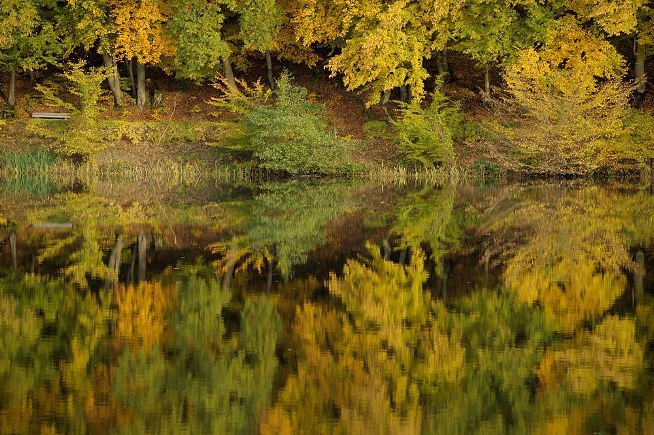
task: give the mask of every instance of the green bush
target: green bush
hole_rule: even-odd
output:
[[[216,102],[217,105],[237,112],[239,116],[230,142],[222,145],[231,144],[232,148],[249,152],[258,166],[266,169],[294,174],[333,174],[349,172],[352,168],[349,156],[350,143],[329,129],[322,105],[310,102],[307,98],[307,90],[292,83],[289,74],[283,73],[279,79],[272,103],[268,97],[258,92],[249,92],[253,95],[246,101],[247,94],[227,90],[228,95],[224,101]],[[257,87],[248,89],[256,91]]]
[[[464,117],[458,104],[451,103],[441,92],[437,91],[433,95],[432,102],[428,107],[423,109],[418,101],[402,105],[398,119],[390,121],[395,130],[394,140],[398,147],[400,152],[408,161],[420,163],[426,167],[431,167],[453,163],[454,156],[453,145],[454,141],[465,134]]]
[[[101,85],[108,75],[107,68],[87,68],[84,62],[70,64],[67,71],[59,76],[65,83],[64,89],[59,83],[53,82],[42,85],[37,85],[37,90],[42,93],[45,104],[49,106],[66,110],[72,114],[72,119],[68,122],[34,121],[28,125],[28,131],[53,141],[54,148],[62,154],[87,156],[100,149],[105,138],[99,128],[97,119],[100,112],[100,102],[104,92]],[[62,96],[67,94],[73,97],[74,103],[69,101]]]
[[[623,139],[624,144],[619,144],[618,146],[621,157],[635,161],[639,165],[649,165],[651,160],[654,159],[654,116],[636,109],[628,109],[624,121],[627,130],[631,132],[629,136]]]

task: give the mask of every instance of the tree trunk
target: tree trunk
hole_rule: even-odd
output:
[[[384,260],[389,260],[391,255],[392,251],[389,241],[385,238],[382,243],[383,247],[383,252]]]
[[[120,77],[116,62],[113,56],[108,53],[104,52],[102,54],[104,65],[110,69],[108,78],[107,79],[109,87],[112,92],[114,96],[115,104],[120,107],[122,103],[122,92],[120,88]]]
[[[9,86],[9,90],[7,103],[11,108],[15,107],[16,102],[15,93],[15,89],[16,73],[15,69],[10,70]]]
[[[268,262],[268,268],[267,285],[266,290],[267,288],[267,293],[270,293],[272,288],[273,278],[274,266],[274,262],[271,258]]]
[[[437,71],[439,76],[443,76],[447,73],[444,67],[444,65],[442,59],[442,53],[443,52],[440,51],[436,52],[436,57]]]
[[[132,97],[136,98],[136,80],[134,77],[134,61],[131,59],[127,61],[127,71],[129,74],[129,81],[131,86],[132,92]]]
[[[408,102],[408,90],[406,85],[404,85],[400,87],[400,100],[405,103]]]
[[[407,260],[409,248],[407,247],[400,251],[399,264],[405,267]]]
[[[276,87],[273,75],[272,62],[271,56],[269,50],[266,50],[265,55],[266,59],[267,71],[267,75],[268,81],[272,90],[275,90]]]
[[[12,232],[9,237],[11,254],[12,260],[12,265],[14,270],[17,270],[17,253],[16,238],[16,234]]]
[[[443,85],[449,81],[450,75],[449,66],[447,58],[447,53],[446,48],[436,53],[436,60],[438,73],[443,79]]]
[[[238,90],[236,83],[231,61],[229,57],[225,57],[222,59],[223,63],[223,68],[224,74],[228,83],[234,90]]]
[[[108,264],[108,268],[112,270],[118,275],[120,268],[122,254],[123,244],[122,236],[117,236],[116,242],[109,259]]]
[[[449,266],[447,262],[445,261],[444,257],[441,257],[441,262],[442,276],[440,281],[441,287],[441,293],[443,301],[444,302],[448,301],[447,300],[447,283],[449,271]]]
[[[391,91],[389,90],[384,90],[382,96],[382,104],[385,105],[389,103],[391,95]]]
[[[491,92],[490,83],[490,66],[486,64],[485,68],[484,77],[484,93],[485,91],[484,99],[488,100],[489,99],[490,99]]]
[[[646,89],[645,62],[646,58],[646,46],[636,41],[635,63],[634,65],[635,79],[637,83],[638,87],[636,89],[638,93],[643,94]]]
[[[131,59],[127,61],[127,66],[131,87],[131,92],[133,97],[136,98],[137,87],[136,85],[134,73],[134,63]]]
[[[119,277],[120,268],[123,244],[122,236],[118,235],[116,239],[115,245],[111,253],[108,263],[108,267],[114,274],[113,276],[106,279],[105,282],[105,287],[109,288],[113,282],[117,281]]]
[[[444,93],[444,86],[449,80],[450,75],[448,62],[447,61],[447,57],[446,50],[443,50],[436,53],[436,58],[438,73],[439,77],[441,81],[441,85],[439,91]]]
[[[145,234],[141,232],[138,237],[137,245],[138,257],[138,281],[140,282],[144,281],[146,276],[147,248],[147,238]]]
[[[222,284],[222,288],[225,292],[225,290],[229,290],[231,285],[231,281],[233,276],[237,260],[235,256],[227,261],[226,273],[224,274]]]
[[[146,76],[145,65],[142,63],[137,61],[136,70],[137,68],[137,105],[140,107],[146,107],[148,98],[146,87]]]
[[[645,271],[645,267],[644,254],[641,250],[636,253],[636,269],[634,275],[634,294],[636,303],[642,302],[644,293],[644,285],[643,280]]]

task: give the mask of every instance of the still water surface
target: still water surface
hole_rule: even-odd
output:
[[[98,183],[70,188],[10,186],[0,189],[0,433],[309,434],[527,434],[654,433],[654,197],[649,189],[631,185],[596,186],[583,183],[538,183],[490,186],[384,187],[351,182],[291,182],[253,186],[245,184],[185,188]]]

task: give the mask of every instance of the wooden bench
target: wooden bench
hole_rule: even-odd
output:
[[[44,113],[34,112],[36,113],[32,113],[32,118],[48,120],[68,121],[71,117],[70,113]]]
[[[32,225],[34,229],[43,230],[69,230],[73,228],[73,224],[71,223],[52,223],[47,222],[43,223],[36,223]]]

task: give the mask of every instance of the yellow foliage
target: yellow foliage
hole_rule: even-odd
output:
[[[128,59],[135,58],[141,63],[158,63],[162,57],[171,56],[175,53],[175,49],[170,38],[166,33],[164,27],[169,15],[164,4],[155,0],[141,0],[137,2],[126,0],[107,0],[111,7],[117,30],[116,43],[116,56]]]
[[[357,352],[367,352],[367,347],[340,350],[342,345],[347,346],[348,337],[352,337],[353,331],[347,327],[347,320],[345,315],[308,304],[298,310],[294,331],[302,337],[303,358],[298,364],[297,374],[290,375],[275,407],[265,412],[259,428],[262,434],[307,433],[357,434],[376,433],[411,434],[420,433],[421,418],[422,414],[417,401],[418,393],[414,390],[399,402],[392,402],[400,397],[393,393],[379,367],[366,367],[364,360],[357,356]],[[339,350],[330,353],[325,347],[334,339],[346,342],[332,342]],[[330,414],[333,409],[338,409],[338,417]]]
[[[351,0],[337,3],[327,8],[316,2],[299,18],[303,23],[311,18],[318,18],[315,23],[309,22],[301,26],[300,37],[308,42],[346,32],[349,36],[340,54],[331,58],[328,64],[333,76],[342,72],[345,86],[350,90],[360,89],[369,91],[366,106],[380,102],[382,92],[406,85],[410,86],[412,97],[419,101],[424,97],[424,82],[430,76],[423,64],[424,60],[430,58],[435,50],[441,50],[448,41],[450,21],[456,18],[463,2],[453,0],[427,1],[396,0],[389,2],[370,0],[359,2]],[[332,21],[323,19],[326,11],[340,13],[337,19],[343,24],[325,31],[323,26],[331,26]]]
[[[637,17],[638,10],[647,2],[643,0],[570,0],[570,7],[582,18],[586,20],[593,20],[599,24],[609,35],[630,34],[636,27],[638,22]]]
[[[647,214],[642,212],[652,206],[646,195],[629,197],[594,187],[567,193],[561,197],[548,198],[548,191],[541,191],[541,199],[536,203],[529,201],[512,212],[508,220],[495,223],[495,227],[512,226],[514,232],[519,228],[528,232],[518,247],[510,245],[507,252],[510,256],[507,262],[504,278],[507,287],[515,293],[518,299],[528,304],[538,303],[542,307],[548,325],[558,331],[571,332],[586,321],[591,321],[605,313],[625,290],[627,282],[624,270],[632,270],[635,266],[629,250],[631,244],[650,238],[654,229],[651,223],[637,218]]]
[[[601,383],[615,383],[619,389],[634,389],[639,375],[644,366],[644,351],[642,347],[636,340],[635,320],[631,319],[622,319],[616,316],[608,316],[592,333],[583,333],[569,349],[551,352],[543,361],[537,372],[541,381],[545,385],[555,382],[562,376],[573,393],[578,394],[588,394],[594,392]]]
[[[505,78],[510,96],[509,101],[523,112],[525,127],[509,135],[528,156],[536,159],[535,165],[550,170],[569,172],[582,172],[609,165],[617,160],[624,150],[615,149],[616,139],[627,134],[629,129],[623,123],[631,87],[622,81],[625,66],[623,59],[609,42],[586,31],[570,15],[559,20],[548,32],[545,44],[540,49],[530,48],[520,51],[515,62],[507,68]]]
[[[165,286],[158,282],[144,282],[137,285],[119,285],[116,290],[116,301],[118,310],[114,334],[121,344],[126,343],[132,347],[150,349],[159,342],[166,328],[167,322],[167,315],[174,303],[176,295],[176,289],[174,285]]]

